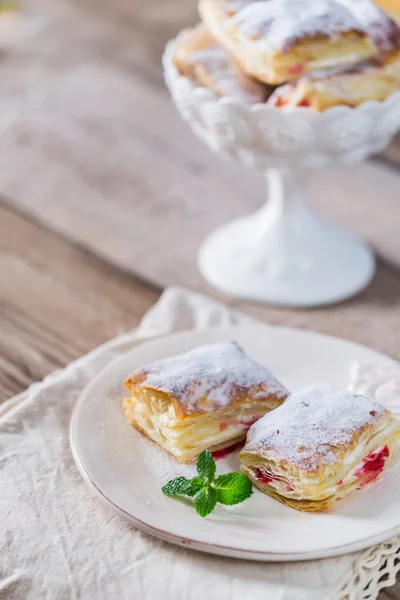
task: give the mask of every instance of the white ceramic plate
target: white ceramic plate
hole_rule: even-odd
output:
[[[124,420],[121,408],[124,391],[122,382],[132,370],[149,362],[188,350],[202,344],[235,339],[255,359],[264,364],[292,391],[317,381],[325,381],[342,386],[347,386],[350,366],[356,360],[383,365],[394,363],[390,359],[369,349],[338,339],[304,331],[278,327],[259,326],[177,334],[144,344],[119,358],[100,373],[84,392],[75,407],[71,427],[71,445],[76,462],[85,479],[103,501],[144,531],[167,541],[206,552],[247,559],[273,561],[290,561],[327,557],[359,550],[388,539],[400,533],[400,460],[381,481],[343,501],[332,512],[325,514],[306,514],[287,508],[256,490],[249,500],[235,507],[218,506],[211,515],[203,519],[198,516],[189,501],[169,499],[162,494],[161,487],[169,479],[180,474],[190,476],[195,473],[195,466],[180,464],[152,442],[137,432]],[[239,464],[234,454],[217,461],[218,473],[239,470]]]

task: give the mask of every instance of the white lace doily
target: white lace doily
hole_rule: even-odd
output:
[[[346,583],[330,595],[329,600],[375,600],[378,596],[381,589],[392,586],[396,583],[396,576],[400,568],[400,538],[396,538],[366,550],[354,562]],[[356,363],[351,368],[349,389],[372,397],[388,408],[398,417],[400,413],[400,367],[395,363],[389,368],[378,367],[371,365]]]
[[[392,586],[396,583],[396,576],[400,568],[400,537],[392,540],[369,549],[362,553],[354,562],[346,584],[331,594],[327,600],[375,600],[378,596],[381,589]]]

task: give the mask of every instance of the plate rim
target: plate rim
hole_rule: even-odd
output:
[[[374,353],[376,357],[386,362],[399,363],[393,357],[366,346],[341,337],[324,334],[308,329],[262,323],[234,324],[228,327],[212,327],[196,330],[191,329],[166,334],[145,340],[117,356],[100,370],[96,375],[83,389],[74,405],[70,422],[69,433],[69,441],[73,458],[77,467],[85,482],[103,504],[111,508],[121,516],[131,522],[142,531],[169,543],[207,553],[231,557],[237,559],[253,560],[263,562],[294,562],[321,559],[348,554],[366,549],[374,546],[400,534],[400,524],[385,531],[361,540],[329,548],[325,550],[286,552],[269,552],[261,550],[242,549],[221,544],[198,540],[161,529],[143,521],[115,503],[105,492],[98,487],[86,470],[80,459],[74,443],[76,424],[80,407],[84,402],[87,391],[103,376],[104,371],[111,369],[114,363],[119,362],[127,355],[141,347],[156,345],[158,341],[168,339],[185,339],[197,334],[217,333],[226,334],[236,330],[256,330],[260,334],[260,326],[267,329],[271,328],[311,335],[328,341],[333,340],[347,345]]]

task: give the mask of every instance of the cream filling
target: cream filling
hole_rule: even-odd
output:
[[[307,499],[318,501],[342,492],[345,496],[345,490],[364,478],[354,474],[363,467],[365,459],[372,453],[379,452],[386,444],[389,448],[389,455],[386,459],[384,467],[377,477],[381,476],[391,464],[397,451],[397,421],[383,422],[378,429],[374,431],[363,441],[359,443],[355,449],[347,454],[339,466],[333,473],[329,473],[324,479],[303,472],[293,475],[283,472],[273,471],[273,463],[266,460],[257,464],[246,464],[247,461],[243,461],[244,470],[262,487],[270,487],[282,496],[299,500]],[[267,484],[257,479],[257,472],[259,468],[267,476],[280,478],[272,481]]]
[[[363,479],[363,477],[355,474],[364,467],[364,461],[370,454],[381,451],[385,446],[381,446],[365,455],[365,453],[360,461],[345,477],[333,485],[323,489],[323,498],[334,495],[339,491],[354,483]],[[281,479],[274,479],[269,483],[267,484],[260,481],[261,485],[267,485],[275,489],[279,494],[289,498],[304,499],[321,499],[319,493],[318,498],[316,498],[309,496],[306,497],[303,490],[295,485],[292,481],[283,478]],[[281,478],[282,476],[277,473],[269,473],[261,468],[260,470],[267,476]],[[382,470],[377,476],[377,479],[385,470],[390,458],[390,454],[385,461],[385,464]],[[258,480],[256,473],[257,473],[257,469],[252,472],[254,479]],[[302,484],[306,478],[302,477]]]
[[[384,448],[384,444],[378,448],[370,452],[361,459],[359,463],[355,466],[353,470],[348,473],[342,480],[338,480],[341,482],[329,487],[324,492],[329,495],[333,495],[341,488],[363,479],[363,477],[357,476],[356,472],[363,468],[365,459],[371,454],[380,452]],[[390,457],[390,453],[385,461],[385,465],[381,472],[383,472]],[[347,464],[351,464],[348,461]]]
[[[313,71],[327,70],[333,68],[350,66],[370,57],[374,52],[368,42],[349,39],[327,44],[321,41],[301,42],[288,53],[271,53],[263,39],[253,42],[243,38],[242,42],[246,47],[250,68],[254,67],[260,76],[263,72],[268,72],[270,77],[285,75],[284,79],[296,79],[303,74]],[[302,67],[298,73],[294,72],[294,77],[290,76],[290,70],[298,65]],[[260,50],[254,54],[251,47],[252,43],[257,45]]]
[[[181,420],[177,420],[173,403],[163,394],[158,395],[148,390],[140,390],[124,402],[126,417],[133,419],[148,436],[174,454],[180,457],[186,458],[206,448],[222,445],[238,438],[244,438],[248,429],[253,422],[263,416],[274,404],[272,398],[270,407],[266,403],[258,404],[257,411],[251,403],[242,403],[234,409],[229,407],[221,411],[204,413],[193,417],[189,416]]]

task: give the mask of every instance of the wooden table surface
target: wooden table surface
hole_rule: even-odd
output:
[[[263,198],[262,177],[234,165],[223,165],[196,139],[174,111],[162,81],[160,57],[165,42],[179,29],[196,21],[195,1],[125,0],[33,0],[26,5],[30,13],[30,32],[20,47],[0,61],[0,313],[0,402],[118,333],[136,326],[144,312],[156,301],[165,286],[172,284],[186,285],[215,296],[266,321],[301,327],[336,335],[368,345],[400,359],[400,170],[377,160],[347,172],[330,171],[318,175],[312,185],[313,205],[330,217],[359,232],[371,242],[378,254],[378,273],[369,288],[358,297],[337,306],[314,310],[289,310],[246,303],[219,296],[203,282],[195,266],[197,245],[206,233],[228,219],[258,208]],[[400,599],[400,584],[382,592],[379,599]],[[392,146],[389,156],[398,161],[399,151]]]

